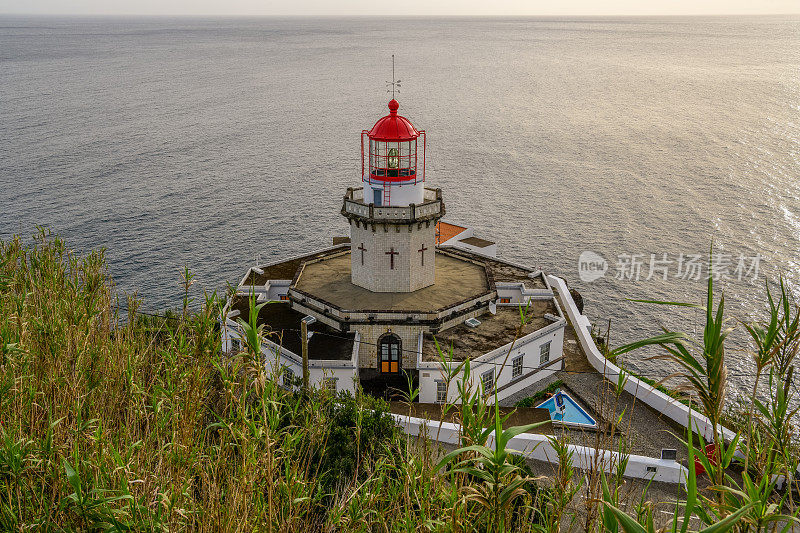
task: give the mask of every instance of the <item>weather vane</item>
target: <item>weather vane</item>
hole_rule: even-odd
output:
[[[401,85],[400,86],[401,80],[395,80],[395,57],[392,53],[392,81],[386,81],[387,87],[387,91],[392,93],[392,99],[396,98],[395,97],[395,92],[399,93]],[[389,86],[391,86],[391,89],[388,89]]]

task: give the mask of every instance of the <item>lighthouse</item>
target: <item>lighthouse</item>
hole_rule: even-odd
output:
[[[425,188],[425,131],[416,129],[410,121],[398,113],[399,104],[394,98],[388,104],[389,114],[379,119],[370,130],[363,130],[361,137],[362,166],[361,187],[348,189],[341,212],[349,220],[351,241],[351,280],[353,284],[375,292],[412,292],[434,284],[436,264],[434,252],[436,222],[444,216],[445,210],[440,189]]]
[[[486,395],[495,388],[498,400],[510,397],[563,366],[562,348],[566,320],[543,271],[496,259],[495,243],[476,237],[471,228],[443,222],[445,206],[441,189],[426,187],[426,133],[401,114],[393,93],[386,113],[381,113],[372,127],[361,132],[361,175],[354,171],[340,206],[349,226],[350,242],[335,242],[332,247],[249,269],[223,311],[223,350],[238,351],[246,334],[236,316],[251,317],[250,306],[258,302],[258,323],[279,334],[280,345],[264,339],[265,361],[283,368],[282,383],[287,388],[295,387],[293,376],[306,375],[309,385],[332,390],[361,391],[388,398],[397,390],[419,389],[419,401],[430,403],[458,401],[460,372],[451,383],[441,379],[455,368],[441,365],[440,346],[458,346],[453,355],[455,361],[472,360],[473,375],[465,386],[482,388]],[[519,306],[526,308],[526,322],[520,331]],[[355,131],[351,150],[359,150]]]

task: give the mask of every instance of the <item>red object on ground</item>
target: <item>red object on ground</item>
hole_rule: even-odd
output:
[[[712,443],[706,445],[705,450],[705,454],[710,464],[716,466],[717,462],[715,445]],[[696,475],[701,475],[707,472],[706,471],[701,462],[696,456],[694,460],[695,466]]]

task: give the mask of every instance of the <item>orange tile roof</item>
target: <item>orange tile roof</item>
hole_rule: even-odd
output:
[[[437,224],[436,229],[436,244],[442,244],[466,230],[467,228],[439,221]]]

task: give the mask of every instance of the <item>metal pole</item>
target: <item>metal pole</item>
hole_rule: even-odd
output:
[[[303,387],[303,391],[307,392],[309,388],[309,377],[308,354],[308,346],[307,329],[306,320],[301,320],[301,332],[302,354],[302,369]]]
[[[308,325],[315,323],[317,319],[311,316],[305,316],[301,321],[301,335],[302,357],[303,388],[303,392],[308,392],[309,388],[309,370],[308,347],[309,336],[308,333]]]

